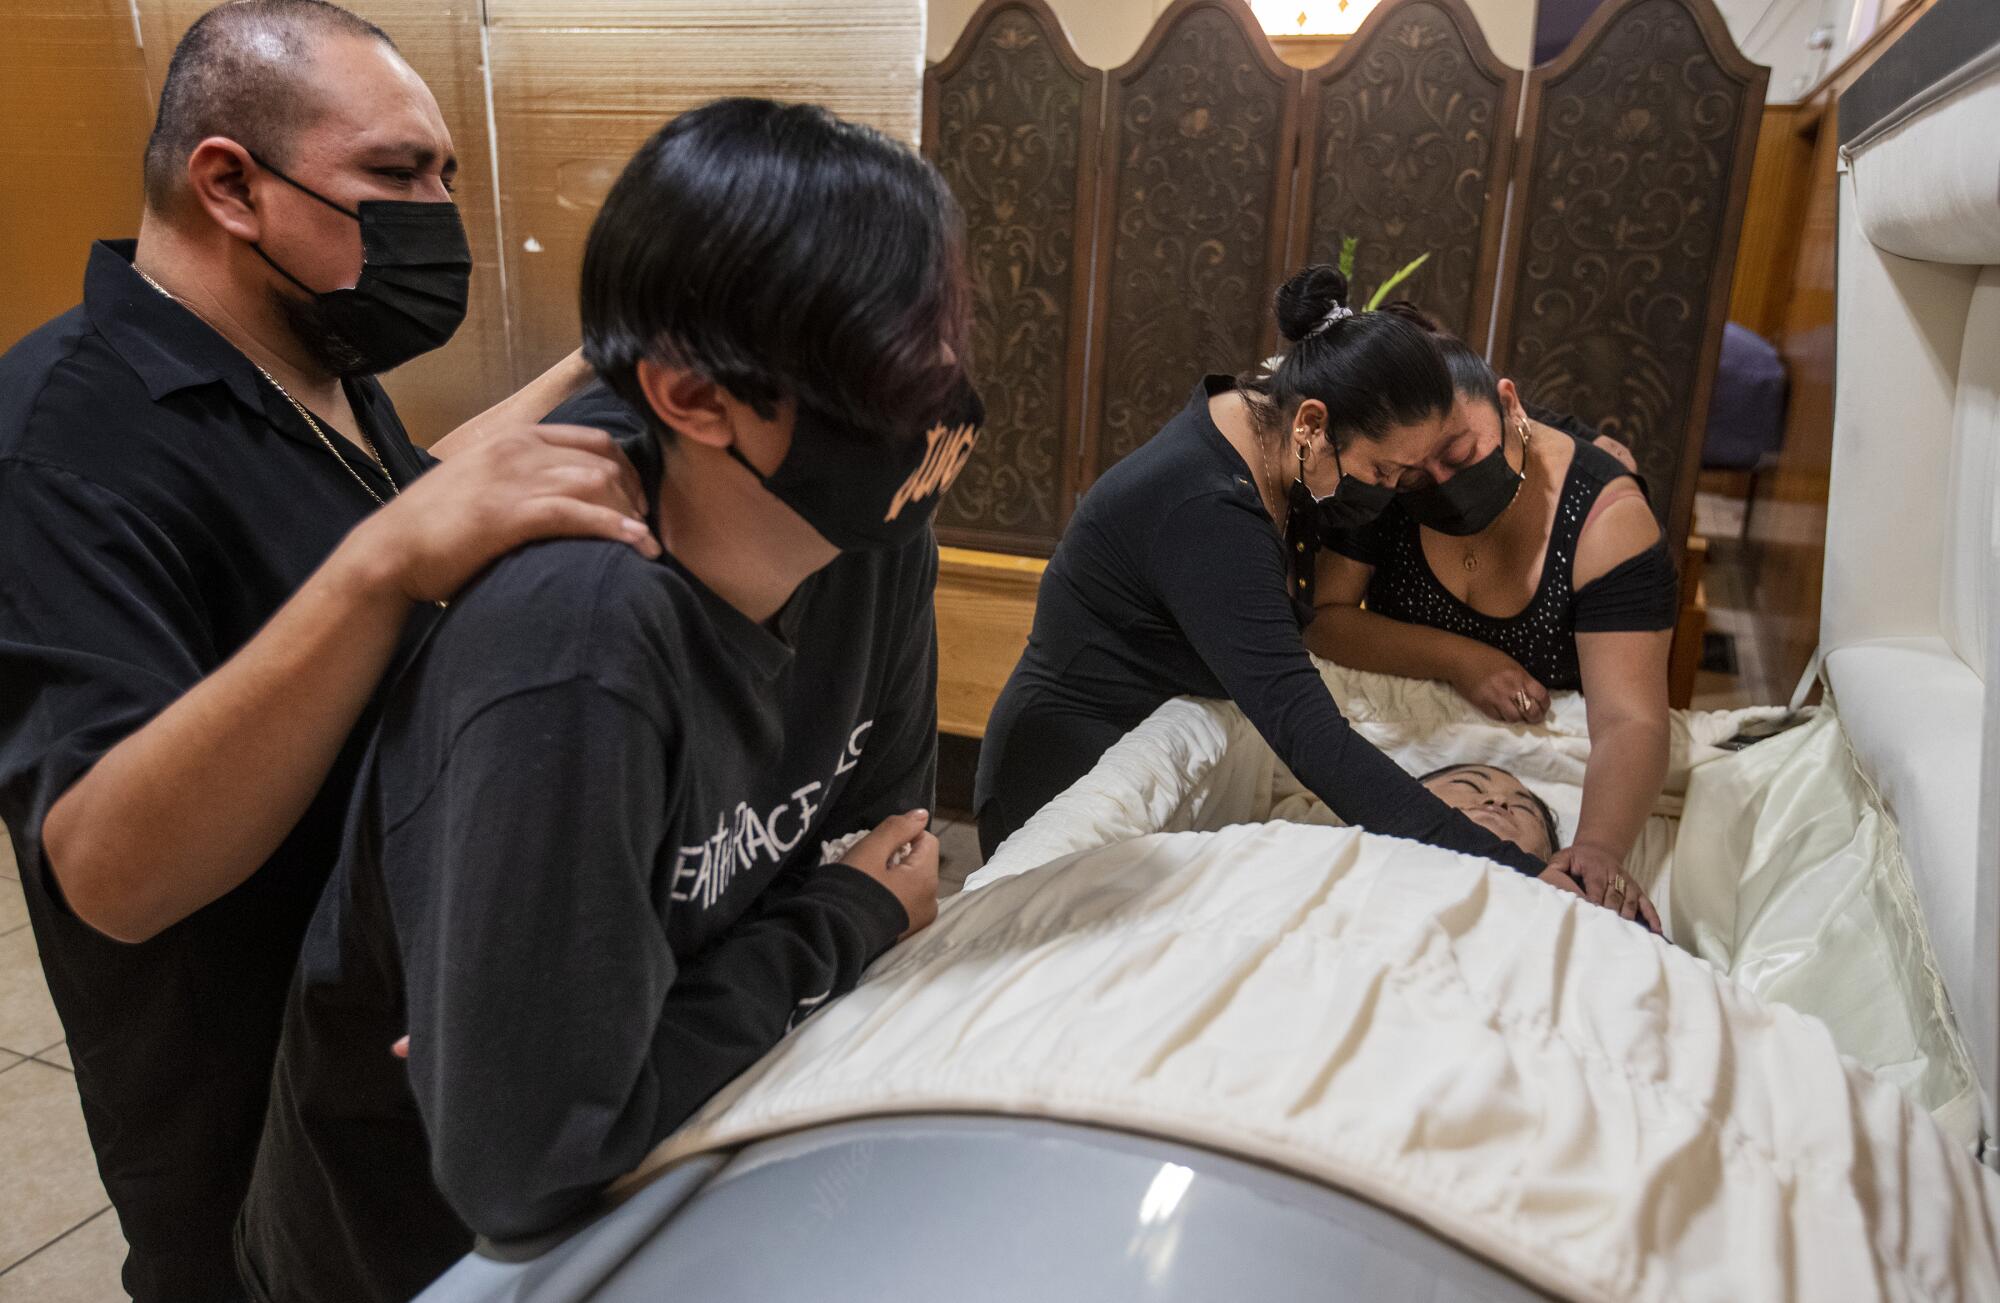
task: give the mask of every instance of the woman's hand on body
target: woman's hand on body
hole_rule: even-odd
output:
[[[1612,910],[1627,920],[1635,919],[1656,934],[1662,930],[1658,912],[1638,884],[1625,874],[1622,862],[1607,852],[1586,844],[1564,848],[1553,856],[1542,876],[1545,881],[1553,881],[1552,875],[1560,874],[1572,878],[1586,899]]]
[[[918,809],[886,819],[847,852],[840,862],[865,874],[887,888],[904,907],[910,924],[898,939],[904,939],[934,922],[938,909],[939,841],[928,829],[929,811]]]
[[[1561,890],[1567,891],[1581,896],[1585,894],[1580,883],[1568,873],[1566,869],[1551,865],[1537,875],[1540,880]],[[400,1053],[407,1058],[407,1036],[399,1043]]]
[[[1467,700],[1490,718],[1507,723],[1539,723],[1545,718],[1549,707],[1548,690],[1512,658],[1499,650],[1480,644],[1472,644],[1463,663],[1451,679],[1452,686]]]

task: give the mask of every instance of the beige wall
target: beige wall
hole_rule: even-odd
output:
[[[385,379],[413,436],[427,443],[531,377],[577,345],[576,282],[584,236],[606,189],[636,145],[674,113],[718,95],[749,94],[813,101],[912,141],[918,131],[923,0],[535,0],[342,0],[384,27],[432,87],[462,162],[458,196],[475,259],[471,315],[450,344]],[[78,301],[89,241],[137,233],[141,155],[159,85],[176,40],[212,0],[0,0],[0,226],[0,348]]]
[[[1881,14],[1897,7],[1893,0],[1716,0],[1737,44],[1749,58],[1772,68],[1767,103],[1797,102],[1848,54],[1871,35]],[[1831,42],[1815,50],[1812,43],[1814,30],[1824,28]]]
[[[1165,9],[1171,0],[1051,0],[1051,6],[1064,24],[1079,54],[1091,65],[1107,69],[1118,67],[1135,53],[1159,12]],[[927,0],[926,58],[933,62],[943,59],[958,39],[968,18],[979,6],[980,0]]]
[[[1527,68],[1532,60],[1536,14],[1535,0],[1468,0],[1468,4],[1477,19],[1490,45],[1502,60],[1517,68]]]
[[[1160,12],[1167,8],[1172,0],[1049,0],[1083,59],[1094,66],[1107,70],[1117,68],[1135,53]],[[1518,67],[1525,67],[1532,54],[1536,0],[1468,0],[1487,38],[1502,59]],[[958,40],[970,15],[978,8],[979,0],[927,0],[926,50],[929,61],[941,60]]]

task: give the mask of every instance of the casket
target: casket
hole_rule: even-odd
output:
[[[2000,866],[2000,697],[1989,686],[2000,680],[2000,146],[2000,7],[1987,0],[1947,0],[1936,7],[1850,89],[1840,102],[1841,175],[1835,413],[1819,670],[1862,775],[1893,819],[1941,976],[1983,1083],[1985,1151],[1991,1156],[2000,1076],[2000,935],[1996,935]]]

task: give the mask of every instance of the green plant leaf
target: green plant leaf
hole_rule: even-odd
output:
[[[1417,271],[1427,260],[1430,254],[1426,252],[1407,264],[1379,286],[1366,304],[1365,310],[1374,310],[1385,300],[1394,288]]]
[[[1357,237],[1343,237],[1338,262],[1338,269],[1343,277],[1352,280],[1357,250],[1359,241]]]

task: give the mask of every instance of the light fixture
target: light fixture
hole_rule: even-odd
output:
[[[1252,0],[1252,10],[1266,33],[1273,36],[1327,36],[1353,34],[1381,0]]]

